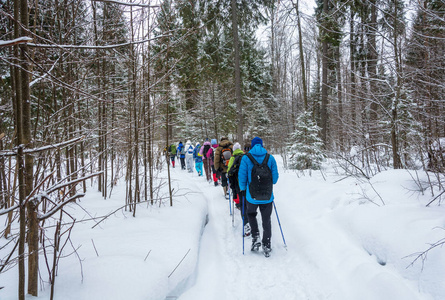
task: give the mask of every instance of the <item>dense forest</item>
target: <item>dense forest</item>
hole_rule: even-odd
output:
[[[439,175],[444,172],[445,122],[445,2],[441,0],[402,1],[398,0],[317,0],[310,4],[296,0],[165,0],[161,1],[67,0],[1,0],[0,15],[0,215],[8,214],[8,222],[0,234],[16,245],[12,254],[2,260],[0,272],[18,266],[20,275],[19,298],[25,298],[25,273],[28,274],[27,294],[38,295],[39,254],[46,256],[47,239],[56,250],[63,246],[72,227],[64,225],[71,217],[63,212],[63,206],[82,197],[93,183],[106,199],[120,178],[127,184],[126,208],[136,214],[137,202],[159,202],[157,170],[169,167],[162,164],[163,148],[180,140],[202,141],[206,138],[228,137],[243,144],[258,135],[272,152],[281,155],[289,169],[318,169],[326,159],[336,161],[349,175],[368,177],[388,168],[426,170],[431,177],[431,184],[444,189]],[[49,238],[43,229],[50,223],[56,232]],[[54,281],[56,258],[53,266],[45,266]],[[25,255],[28,262],[25,272]]]

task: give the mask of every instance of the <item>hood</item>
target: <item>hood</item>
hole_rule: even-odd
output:
[[[258,162],[258,157],[259,158],[260,158],[266,155],[267,151],[266,149],[259,144],[257,144],[248,152],[251,153]],[[259,162],[260,163],[263,161],[261,160]]]
[[[222,140],[219,144],[219,146],[223,147],[223,148],[228,146],[233,145],[229,140],[225,139],[226,140]]]
[[[234,149],[233,156],[239,155],[243,155],[244,154],[243,150],[239,149],[236,149],[235,151]]]
[[[203,146],[207,145],[211,146],[211,145],[210,141],[205,141],[203,145]]]

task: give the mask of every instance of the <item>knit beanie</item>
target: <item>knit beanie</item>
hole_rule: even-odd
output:
[[[239,143],[237,141],[233,146],[233,151],[238,150],[236,149],[241,149],[241,147]]]
[[[217,140],[216,139],[212,139],[211,142],[212,146],[213,145],[217,144]]]
[[[261,144],[259,145],[263,146],[263,142],[261,138],[257,137],[256,136],[253,140],[252,138],[251,145],[252,149],[256,144]]]

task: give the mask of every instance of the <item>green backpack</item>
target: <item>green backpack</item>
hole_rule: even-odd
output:
[[[173,144],[169,146],[169,151],[171,154],[172,155],[176,155],[176,146]]]

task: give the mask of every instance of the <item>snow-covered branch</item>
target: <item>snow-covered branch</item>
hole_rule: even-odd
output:
[[[31,82],[30,82],[29,86],[31,87],[38,82],[45,78],[50,74],[57,64],[59,62],[60,58],[58,58],[53,64],[53,66],[43,75],[37,78]]]
[[[29,37],[22,37],[15,39],[11,40],[3,41],[0,40],[0,47],[4,47],[16,45],[18,44],[29,43],[33,41],[33,39]]]
[[[15,205],[11,207],[0,211],[0,216],[8,213],[11,211],[12,211],[19,207],[19,205]]]
[[[153,38],[136,41],[119,44],[109,45],[100,46],[86,45],[65,45],[51,44],[53,45],[47,44],[37,44],[31,43],[27,44],[31,47],[46,48],[51,48],[72,49],[110,49],[127,46],[131,45],[144,43],[161,38],[168,37],[172,36],[170,35],[162,35]]]
[[[77,142],[83,139],[84,137],[85,136],[80,136],[64,142],[59,143],[31,149],[26,149],[22,152],[25,154],[30,154],[45,151],[56,148],[61,148]],[[14,151],[0,151],[0,156],[13,156],[17,155],[17,150],[12,150]]]
[[[67,200],[61,203],[60,203],[51,210],[45,214],[41,215],[38,216],[39,221],[44,220],[50,217],[60,210],[61,209],[67,204],[77,199],[85,196],[85,194],[81,193],[82,194],[77,194],[71,197]]]
[[[144,7],[155,8],[160,6],[158,5],[153,5],[141,3],[131,3],[119,1],[113,0],[92,0],[98,2],[112,3],[127,6],[131,6]]]
[[[88,179],[92,177],[97,176],[103,173],[103,171],[99,172],[93,173],[87,176],[82,177],[62,184],[57,184],[52,187],[45,192],[48,194],[49,194],[59,189],[75,184],[79,183]]]

